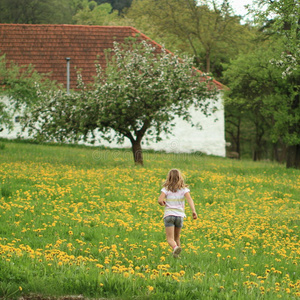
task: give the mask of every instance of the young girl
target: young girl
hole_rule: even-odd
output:
[[[185,197],[192,211],[193,219],[197,219],[197,214],[195,208],[194,203],[190,195],[190,191],[185,183],[180,171],[176,169],[169,170],[169,172],[165,182],[161,191],[161,195],[159,197],[158,202],[161,206],[165,206],[164,217],[164,221],[167,241],[173,250],[173,256],[177,258],[181,251],[180,242],[180,233],[183,226],[183,218],[186,217],[184,211]]]

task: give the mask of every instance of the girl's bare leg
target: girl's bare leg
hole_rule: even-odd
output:
[[[178,247],[179,246],[180,248],[180,236],[181,228],[179,227],[175,227],[174,234],[174,239]]]
[[[177,242],[176,244],[174,237],[175,233],[175,227],[173,226],[171,227],[165,227],[166,233],[166,237],[167,241],[172,248],[172,249],[177,246]]]

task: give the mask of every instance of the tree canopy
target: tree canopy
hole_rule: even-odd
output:
[[[259,25],[268,25],[269,30],[275,35],[278,35],[283,41],[284,49],[280,58],[275,58],[270,61],[278,67],[282,72],[282,77],[285,78],[288,88],[286,95],[288,101],[284,111],[288,111],[287,118],[283,118],[281,124],[280,128],[286,132],[288,132],[289,139],[287,142],[288,147],[287,152],[287,167],[292,167],[300,169],[300,67],[300,9],[300,5],[298,0],[281,0],[275,1],[259,0],[258,3],[260,8],[264,5],[265,9],[261,9],[255,12]]]
[[[0,5],[0,19],[2,23],[29,24],[67,24],[72,22],[72,16],[80,6],[80,0],[45,0],[41,1],[33,0],[1,0]]]
[[[224,78],[229,84],[230,90],[227,91],[227,97],[225,101],[226,111],[227,131],[232,123],[239,121],[239,125],[247,123],[249,127],[253,127],[252,137],[251,139],[252,143],[253,159],[256,160],[262,159],[263,146],[267,139],[271,137],[272,144],[276,144],[281,139],[287,142],[289,139],[289,134],[278,128],[279,123],[282,119],[284,114],[288,114],[288,102],[286,98],[287,89],[286,80],[282,79],[280,70],[269,62],[274,58],[276,52],[278,57],[281,53],[280,46],[270,44],[267,46],[261,47],[251,53],[239,55],[237,59],[228,64],[224,73]],[[236,138],[236,149],[240,154],[239,140]],[[246,128],[244,126],[243,133],[244,137]]]
[[[236,60],[232,60],[228,66],[227,70],[224,74],[230,88],[230,98],[227,102],[229,109],[233,103],[248,111],[248,117],[252,114],[252,121],[256,123],[256,136],[266,133],[263,129],[269,127],[269,132],[273,143],[280,141],[284,143],[287,147],[287,167],[291,167],[300,168],[300,93],[299,84],[300,80],[299,63],[300,17],[300,7],[294,0],[282,1],[271,1],[259,1],[260,5],[266,5],[265,8],[255,12],[257,17],[257,22],[261,29],[265,41],[260,43],[257,49],[245,55],[241,54]],[[260,122],[256,121],[260,118]],[[262,129],[263,133],[259,133]]]
[[[224,0],[220,6],[214,1],[174,0],[162,0],[158,1],[154,0],[134,0],[128,14],[136,23],[138,28],[142,29],[145,33],[149,32],[151,36],[156,27],[155,38],[162,35],[167,47],[172,50],[172,44],[178,48],[190,53],[194,56],[198,67],[207,73],[211,72],[216,76],[221,77],[221,62],[227,61],[231,57],[237,55],[239,48],[245,47],[249,42],[246,37],[251,37],[251,31],[247,25],[240,25],[240,17],[234,15],[228,1]],[[171,38],[170,43],[166,42]]]
[[[78,11],[76,15],[73,16],[73,20],[74,22],[75,20],[76,24],[86,25],[109,25],[114,22],[118,22],[118,16],[117,12],[112,12],[112,8],[110,4],[107,3],[99,5],[94,1],[83,0],[82,4],[83,8]]]

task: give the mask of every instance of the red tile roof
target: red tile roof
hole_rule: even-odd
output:
[[[113,48],[113,42],[116,41],[122,43],[126,37],[140,35],[141,38],[147,40],[160,49],[162,47],[156,43],[133,27],[105,26],[64,25],[39,25],[5,24],[0,24],[0,55],[5,53],[7,59],[16,62],[20,65],[26,65],[30,64],[34,65],[36,70],[41,73],[47,73],[51,72],[51,78],[61,83],[66,84],[66,57],[71,58],[70,63],[70,82],[71,88],[75,88],[77,79],[76,70],[81,70],[84,82],[90,82],[96,73],[95,62],[97,59],[103,68],[105,68],[105,62],[104,49]],[[216,81],[215,83],[219,89],[223,88],[222,84]]]

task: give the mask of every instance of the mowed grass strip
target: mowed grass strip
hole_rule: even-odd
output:
[[[148,299],[294,299],[300,298],[300,280],[299,271],[300,251],[299,234],[300,170],[287,170],[284,166],[268,162],[258,163],[206,156],[199,154],[172,154],[145,152],[145,167],[134,167],[131,151],[76,147],[52,146],[2,142],[5,146],[0,151],[0,297],[10,298],[33,294],[48,296],[79,295],[89,298]],[[156,203],[162,182],[170,168],[179,168],[185,176],[195,203],[199,218],[193,221],[188,206],[182,234],[183,251],[179,259],[174,259],[166,242],[162,218],[164,209]]]

